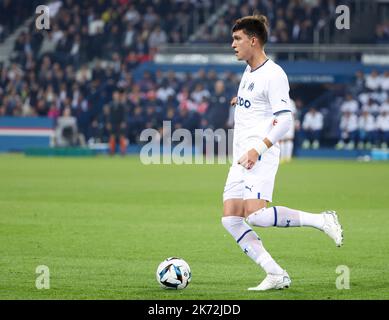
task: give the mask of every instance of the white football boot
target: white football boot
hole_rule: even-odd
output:
[[[337,247],[340,247],[343,243],[343,231],[338,219],[338,217],[335,211],[327,211],[323,213],[325,224],[324,222],[323,230],[329,237],[333,239]]]
[[[249,289],[247,290],[254,291],[264,291],[272,289],[278,289],[289,288],[290,284],[291,284],[291,280],[287,272],[284,270],[283,274],[279,275],[271,274],[267,274],[267,275],[263,281],[256,287],[247,288]]]

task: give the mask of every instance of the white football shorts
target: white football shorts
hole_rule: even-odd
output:
[[[234,161],[229,170],[223,194],[223,201],[230,199],[263,199],[272,202],[272,197],[275,179],[279,164],[280,154],[279,144],[277,143],[266,151],[250,170],[247,169],[237,163],[237,157],[234,157]]]

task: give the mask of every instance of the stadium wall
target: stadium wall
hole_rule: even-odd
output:
[[[370,73],[373,69],[382,72],[387,70],[387,66],[381,65],[368,65],[358,62],[329,62],[305,61],[298,61],[294,62],[286,61],[276,61],[286,72],[291,83],[352,83],[356,72],[360,70],[365,73]],[[194,73],[201,69],[208,71],[213,69],[218,73],[229,71],[235,73],[242,73],[245,67],[245,64],[219,64],[215,63],[209,64],[178,64],[147,62],[142,64],[134,70],[133,74],[135,78],[141,78],[145,71],[155,72],[157,70],[164,72],[171,70],[176,72],[187,73],[187,72]]]
[[[50,147],[52,144],[52,140],[54,136],[54,123],[51,118],[43,117],[36,118],[12,117],[0,117],[0,152],[24,151],[26,148],[39,147]]]

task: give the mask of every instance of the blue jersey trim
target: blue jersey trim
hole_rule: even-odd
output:
[[[270,61],[269,60],[269,58],[265,60],[261,65],[256,68],[252,70],[250,70],[250,74],[251,73],[257,70],[266,64],[266,62]]]
[[[283,110],[278,111],[274,113],[273,114],[273,115],[277,115],[281,113],[287,112],[291,112],[291,110],[285,109]]]
[[[242,235],[237,241],[238,244],[242,239],[243,239],[246,234],[254,230],[250,229],[249,229],[245,231]]]
[[[274,211],[274,226],[277,226],[277,211],[276,207],[273,207]]]

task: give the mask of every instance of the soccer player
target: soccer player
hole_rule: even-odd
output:
[[[118,139],[120,146],[120,151],[123,156],[126,152],[127,144],[126,134],[127,136],[127,119],[128,109],[125,102],[125,96],[124,92],[116,91],[113,92],[113,100],[110,104],[110,108],[109,117],[107,125],[108,130],[110,135],[109,140],[109,146],[111,155],[115,154],[116,148],[116,143]]]
[[[224,204],[222,222],[223,226],[233,237],[244,252],[268,274],[258,286],[248,289],[253,290],[281,289],[290,286],[291,280],[287,272],[269,254],[258,236],[249,225],[264,227],[288,227],[309,226],[323,231],[334,240],[337,246],[341,246],[343,241],[342,230],[335,212],[331,211],[315,214],[287,208],[282,206],[276,206],[267,208],[267,204],[272,201],[272,195],[276,173],[278,168],[280,152],[278,142],[294,123],[290,111],[288,79],[283,69],[265,55],[264,47],[267,40],[268,30],[266,17],[262,16],[249,16],[238,19],[232,29],[232,47],[238,60],[243,60],[247,62],[247,66],[241,79],[237,96],[230,101],[235,106],[233,152],[233,163],[230,167],[223,195]]]
[[[289,103],[290,108],[293,118],[295,119],[293,124],[290,127],[288,131],[279,142],[280,148],[280,161],[281,163],[290,162],[292,158],[294,145],[295,129],[295,127],[299,126],[299,121],[296,121],[295,117],[296,113],[296,107],[295,102],[291,99],[290,98]]]

